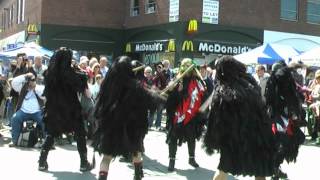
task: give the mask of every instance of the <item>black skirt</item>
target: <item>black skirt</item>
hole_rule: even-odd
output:
[[[242,91],[242,90],[236,88],[232,90],[226,88],[222,91],[217,87],[215,95],[213,99],[212,109],[209,118],[208,126],[204,141],[204,147],[209,154],[212,154],[216,150],[221,153],[220,162],[218,168],[223,171],[234,175],[265,176],[271,176],[273,173],[276,148],[274,136],[271,129],[271,120],[268,118],[260,96],[260,93],[253,89],[248,88]]]

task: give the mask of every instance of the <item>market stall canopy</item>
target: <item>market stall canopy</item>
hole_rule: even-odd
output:
[[[303,53],[300,55],[293,57],[292,58],[293,61],[298,61],[296,62],[300,61],[307,65],[308,66],[315,66],[320,67],[320,47],[315,47],[317,48],[314,48],[308,51]]]
[[[264,53],[263,52],[266,46],[267,45],[263,45],[258,47],[254,49],[253,49],[250,51],[240,54],[234,56],[235,59],[247,65],[254,64],[258,64],[258,59],[268,59],[272,58]]]
[[[1,52],[0,53],[0,57],[16,57],[18,53],[26,53],[28,57],[42,56],[47,57],[51,57],[53,54],[53,52],[47,49],[40,46],[33,42],[29,43],[24,44],[22,47],[21,47],[5,51]]]
[[[291,59],[291,57],[299,55],[299,52],[292,47],[291,46],[276,44],[265,44],[263,45],[258,47],[248,52],[238,55],[234,56],[234,58],[243,63],[248,65],[251,64],[273,64],[278,61],[283,60],[284,60],[288,63]]]
[[[287,45],[275,44],[271,44],[267,43],[265,48],[263,52],[264,53],[272,58],[268,59],[260,59],[257,61],[261,64],[273,64],[278,61],[283,60],[287,63],[289,63],[292,57],[296,56],[300,54],[297,50],[292,47]]]

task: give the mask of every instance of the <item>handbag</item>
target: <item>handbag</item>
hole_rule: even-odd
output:
[[[23,127],[18,139],[17,145],[23,147],[34,147],[34,146],[38,141],[38,134],[36,126],[33,124],[36,124],[32,121],[26,121],[28,122],[24,122]]]

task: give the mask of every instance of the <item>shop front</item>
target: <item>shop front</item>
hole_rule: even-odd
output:
[[[197,29],[189,29],[196,26],[194,25],[190,25],[190,23],[196,23],[190,21],[187,29],[185,34],[185,38],[182,42],[181,51],[181,58],[188,57],[192,58],[199,64],[208,64],[223,55],[234,55],[243,53],[255,48],[262,44],[263,40],[263,31],[258,29],[253,29],[237,27],[233,27],[200,23],[196,25]]]
[[[169,23],[171,24],[160,25],[149,27],[138,28],[126,30],[125,45],[125,54],[129,56],[133,59],[140,60],[142,63],[153,66],[152,65],[165,59],[169,60],[171,64],[175,64],[176,54],[176,47],[177,37],[176,32],[178,28],[178,23]]]
[[[171,40],[159,40],[140,42],[131,42],[126,44],[126,53],[133,59],[139,60],[145,64],[150,65],[154,64],[161,61],[165,59],[167,59],[172,63],[170,64],[174,64],[174,55],[175,57],[174,48],[174,39],[169,39]]]
[[[66,26],[56,25],[42,24],[41,27],[40,39],[41,45],[47,48],[52,50],[56,49],[60,47],[67,47],[72,49],[79,53],[79,56],[84,55],[88,56],[89,58],[93,56],[99,58],[99,56],[107,56],[112,59],[122,53],[122,44],[123,30],[102,28],[84,27],[80,27]]]

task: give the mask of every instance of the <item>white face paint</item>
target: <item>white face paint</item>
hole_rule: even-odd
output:
[[[297,71],[297,73],[302,74],[302,68],[298,68]]]

